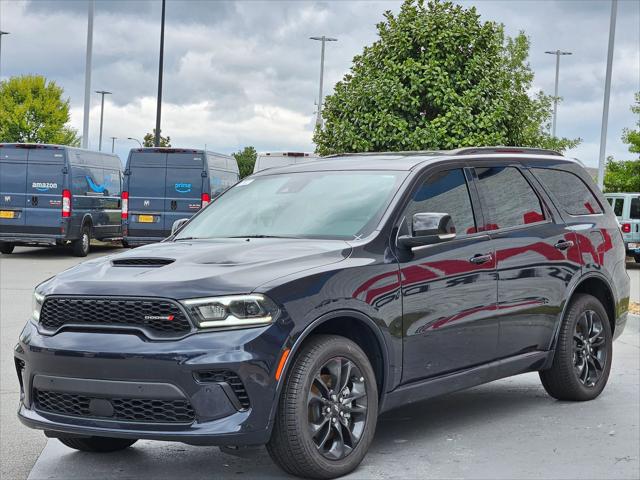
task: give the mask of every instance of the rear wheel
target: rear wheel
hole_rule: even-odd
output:
[[[71,437],[69,438],[61,437],[57,439],[65,445],[74,449],[87,452],[103,452],[101,453],[112,452],[122,450],[134,444],[138,440],[134,439],[128,439],[104,437],[91,437],[81,438]]]
[[[14,251],[15,245],[11,243],[0,243],[0,253],[5,254],[10,254]]]
[[[272,458],[282,469],[291,474],[307,478],[328,479],[344,475],[355,469],[362,461],[374,436],[378,411],[378,395],[375,375],[366,354],[353,342],[343,337],[330,335],[321,335],[313,337],[305,343],[292,364],[281,395],[272,436],[266,447]]]
[[[636,263],[640,263],[640,254],[635,254],[634,257],[634,259]]]
[[[90,250],[91,229],[89,225],[85,224],[82,228],[80,238],[72,242],[72,251],[75,256],[82,257],[86,257]]]
[[[588,294],[577,294],[569,306],[560,330],[553,363],[550,369],[540,372],[540,377],[545,390],[552,396],[560,400],[584,401],[594,399],[602,392],[608,380],[612,359],[612,334],[607,313],[598,299]]]

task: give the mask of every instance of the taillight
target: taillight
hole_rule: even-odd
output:
[[[210,196],[208,193],[202,193],[201,198],[201,208],[205,208],[210,202],[211,201]]]
[[[121,208],[121,218],[124,219],[128,219],[128,201],[129,197],[128,192],[124,191],[123,191],[121,195],[121,201],[122,199]]]
[[[630,233],[631,231],[631,224],[629,223],[623,223],[621,226],[621,231],[624,233]]]
[[[70,217],[71,215],[71,193],[68,189],[64,189],[62,193],[62,217]]]

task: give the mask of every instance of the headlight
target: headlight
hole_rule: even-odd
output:
[[[187,308],[199,328],[221,328],[255,326],[272,323],[278,312],[278,307],[266,296],[259,294],[250,294],[248,295],[240,295],[216,297],[186,300],[182,302]]]
[[[45,297],[43,294],[34,291],[32,299],[32,317],[34,321],[39,322],[40,314]]]

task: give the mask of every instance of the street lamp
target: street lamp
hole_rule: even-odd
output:
[[[162,86],[163,78],[163,68],[164,46],[165,15],[166,0],[162,0],[161,21],[160,49],[159,56],[159,64],[158,85],[157,100],[156,123],[154,146],[158,147],[160,146],[161,120]]]
[[[114,153],[115,144],[115,140],[119,137],[111,136],[113,137],[110,137],[112,141],[112,148],[111,153]]]
[[[87,38],[86,45],[85,74],[85,89],[84,94],[83,117],[82,144],[82,148],[88,148],[89,128],[90,100],[91,77],[92,69],[93,28],[95,5],[95,0],[89,0],[88,5]]]
[[[99,141],[99,151],[101,151],[102,147],[102,143],[103,123],[104,101],[104,96],[108,94],[112,94],[112,92],[102,90],[100,91],[96,91],[95,93],[101,94],[101,113],[100,120]]]
[[[328,37],[324,36],[318,37],[310,37],[311,40],[322,41],[321,52],[320,81],[319,87],[318,108],[316,120],[316,126],[322,129],[322,114],[323,92],[323,81],[324,63],[325,47],[325,43],[329,41],[330,42],[337,41],[337,38]]]
[[[10,32],[2,31],[0,29],[0,77],[1,75],[1,44],[2,36],[10,34]]]
[[[129,140],[137,142],[141,148],[143,147],[142,143],[136,138],[131,137],[127,137],[127,140]]]
[[[545,51],[546,54],[556,55],[556,65],[555,82],[554,105],[554,109],[552,125],[552,135],[555,139],[556,135],[557,111],[558,97],[559,70],[560,56],[568,55],[572,55],[572,52],[557,50],[555,51]]]

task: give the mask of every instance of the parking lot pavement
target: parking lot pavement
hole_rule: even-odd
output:
[[[640,338],[637,317],[614,346],[614,362],[609,384],[602,395],[595,401],[583,403],[558,402],[548,397],[540,385],[537,374],[526,374],[387,413],[380,418],[374,443],[363,464],[350,478],[438,478],[449,477],[484,478],[640,478],[640,472]],[[281,478],[282,474],[271,462],[263,447],[249,452],[241,458],[224,454],[214,447],[195,447],[174,443],[142,441],[122,453],[95,455],[70,450],[55,440],[47,441],[41,433],[24,428],[14,417],[19,393],[10,351],[30,310],[30,297],[34,284],[80,261],[61,250],[17,248],[12,256],[0,257],[1,387],[1,479],[103,479],[142,478],[157,479],[236,478],[240,473],[250,478]],[[111,248],[100,248],[92,256],[118,252]],[[630,273],[633,279],[640,270],[634,266]]]
[[[35,285],[53,275],[84,260],[70,255],[68,249],[28,248],[17,247],[12,255],[0,255],[0,449],[1,455],[0,479],[25,479],[46,442],[41,432],[32,431],[22,426],[15,416],[19,397],[19,392],[12,352],[13,347],[24,324],[30,313],[32,292]],[[98,256],[119,251],[120,249],[99,245],[90,256]]]
[[[631,288],[631,301],[638,303],[640,303],[640,264],[632,261],[627,263],[627,269],[631,282],[630,286]]]

